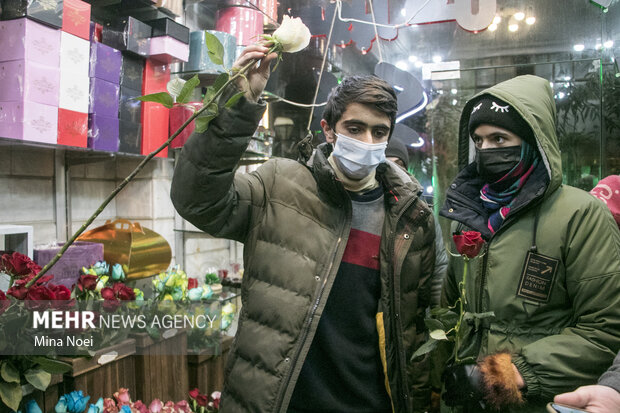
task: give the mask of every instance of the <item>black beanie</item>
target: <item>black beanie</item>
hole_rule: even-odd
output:
[[[488,124],[500,127],[513,133],[532,145],[536,142],[531,128],[528,124],[512,106],[502,100],[490,95],[483,95],[476,100],[470,115],[468,129],[471,137],[477,127],[482,124]]]
[[[400,140],[393,137],[388,143],[385,152],[385,157],[394,157],[399,158],[407,167],[409,160],[408,151],[406,145]]]

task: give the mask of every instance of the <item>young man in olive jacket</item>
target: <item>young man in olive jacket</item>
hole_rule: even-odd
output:
[[[466,290],[466,311],[477,313],[494,312],[494,317],[465,323],[468,332],[460,347],[460,358],[473,357],[477,364],[450,368],[445,376],[445,401],[451,405],[464,406],[467,411],[481,411],[483,407],[505,411],[544,412],[546,403],[555,395],[595,381],[612,361],[620,345],[620,234],[608,209],[598,200],[581,190],[562,184],[561,158],[556,131],[556,114],[553,93],[548,81],[528,74],[505,81],[478,94],[465,105],[460,123],[460,158],[465,164],[451,185],[440,214],[455,221],[452,229],[479,231],[486,242],[479,256],[469,262]],[[451,258],[444,288],[443,305],[453,305],[459,296],[464,259]],[[467,165],[470,138],[475,146],[475,160]]]
[[[194,134],[186,143],[174,172],[171,194],[174,205],[183,217],[211,235],[244,242],[244,274],[242,288],[242,307],[237,334],[227,362],[221,412],[320,412],[325,411],[386,412],[409,412],[422,409],[415,390],[420,379],[408,359],[420,344],[418,330],[423,327],[424,310],[429,304],[429,289],[434,259],[434,226],[431,211],[420,198],[421,186],[392,162],[385,162],[384,150],[392,130],[397,109],[395,93],[387,83],[371,75],[346,79],[332,92],[321,123],[328,143],[319,146],[308,161],[300,162],[287,159],[271,159],[250,175],[233,173],[265,108],[259,97],[269,76],[269,62],[273,57],[262,44],[247,47],[235,65],[241,67],[252,58],[262,59],[261,65],[248,73],[246,81],[236,85],[246,93],[237,105],[220,113],[204,134]]]

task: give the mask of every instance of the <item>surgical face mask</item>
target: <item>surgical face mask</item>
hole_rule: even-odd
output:
[[[480,177],[487,183],[492,183],[497,181],[508,173],[521,161],[522,146],[514,146],[497,148],[481,149],[476,149],[476,154],[477,170]]]
[[[369,175],[380,163],[385,162],[385,150],[388,142],[373,144],[365,143],[341,134],[336,133],[337,138],[332,155],[337,164],[345,175],[349,178],[359,180]]]

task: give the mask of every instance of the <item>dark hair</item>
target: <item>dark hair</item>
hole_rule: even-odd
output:
[[[376,76],[370,75],[362,76],[350,76],[343,79],[341,83],[330,92],[325,109],[322,116],[333,130],[336,124],[340,120],[348,105],[352,103],[358,103],[372,106],[376,109],[384,113],[389,117],[391,125],[390,137],[394,128],[395,120],[397,112],[397,98],[394,89],[385,81]]]

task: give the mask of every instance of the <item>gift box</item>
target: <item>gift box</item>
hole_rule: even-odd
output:
[[[178,130],[181,125],[203,106],[202,102],[192,102],[185,105],[175,105],[170,110],[170,116],[169,135],[171,135]],[[187,125],[179,135],[171,142],[170,146],[173,148],[178,148],[183,146],[187,140],[195,130],[195,121],[193,121]]]
[[[0,19],[5,20],[9,20],[23,17],[27,17],[47,25],[57,28],[62,28],[63,4],[63,0],[1,0],[0,4],[2,13]]]
[[[59,108],[65,109],[82,113],[88,113],[89,106],[90,80],[87,73],[82,75],[78,75],[68,70],[61,71],[60,80],[59,103]]]
[[[149,39],[151,35],[151,27],[131,16],[125,16],[105,25],[102,32],[102,42],[105,44],[118,50],[130,52],[142,56],[147,56],[149,51]]]
[[[144,22],[151,26],[152,30],[151,36],[153,37],[169,36],[185,44],[189,44],[189,28],[181,24],[180,24],[169,18],[163,18],[159,19],[151,20]]]
[[[80,0],[64,0],[64,6],[62,28],[63,31],[74,35],[86,40],[90,40],[90,25],[91,5]]]
[[[63,255],[49,270],[48,274],[54,275],[53,282],[58,285],[63,285],[70,289],[76,283],[80,276],[80,271],[82,267],[89,267],[99,261],[103,261],[103,244],[99,243],[80,241],[76,241],[69,247]],[[50,262],[58,253],[65,243],[61,243],[57,246],[43,247],[35,247],[34,252],[34,260],[38,265],[43,266]]]
[[[168,139],[169,123],[169,109],[157,103],[151,102],[143,102],[142,109],[142,154],[146,155],[158,148]],[[155,156],[162,157],[167,157],[168,148],[166,147]]]
[[[156,6],[166,10],[170,13],[177,16],[182,16],[184,12],[183,5],[183,0],[156,0]]]
[[[97,78],[91,78],[90,87],[90,101],[88,113],[92,113],[103,116],[118,118],[119,104],[119,86],[113,83]]]
[[[61,32],[60,59],[60,68],[61,72],[67,71],[79,76],[88,76],[90,63],[90,42],[67,32]]]
[[[88,118],[88,114],[64,109],[58,109],[58,134],[57,143],[63,145],[78,147],[87,147]]]
[[[0,136],[8,138],[49,143],[57,143],[57,135],[58,109],[57,107],[30,101],[20,101],[16,102],[0,102]]]
[[[119,137],[120,141],[119,146],[119,152],[139,154],[141,153],[141,146],[142,134],[141,136],[142,126],[140,123],[133,122],[121,119],[119,122]]]
[[[141,96],[141,91],[132,89],[122,85],[120,87],[119,116],[119,119],[140,124],[141,122],[141,107],[142,101],[135,99],[135,97]]]
[[[198,71],[208,73],[218,73],[223,71],[222,66],[213,63],[209,57],[205,39],[205,31],[195,31],[190,34],[190,50],[188,62],[183,64],[183,71]],[[207,31],[216,36],[223,46],[224,50],[223,66],[226,68],[231,68],[236,58],[236,38],[228,33],[217,31]]]
[[[58,106],[59,102],[59,68],[46,66],[41,64],[22,60],[17,60],[0,63],[0,101],[21,101],[25,100],[54,106]]]
[[[97,114],[89,114],[89,121],[87,147],[94,149],[113,152],[117,152],[119,148],[119,122],[118,118],[105,116]]]
[[[146,59],[144,68],[142,88],[142,92],[144,95],[154,93],[165,91],[170,78],[170,67],[165,63],[152,59]]]
[[[102,40],[102,32],[103,28],[102,24],[91,21],[89,25],[89,40],[92,42],[101,42]]]
[[[144,58],[132,55],[127,53],[122,53],[122,62],[120,80],[120,84],[128,87],[132,89],[141,91],[142,89],[144,67],[145,65]]]
[[[26,18],[0,22],[0,61],[25,60],[29,62],[41,63],[53,67],[59,67],[60,61],[60,31],[46,26]]]
[[[101,43],[91,42],[90,47],[90,69],[89,76],[92,78],[98,78],[115,84],[119,84],[121,71],[122,59],[121,52]]]
[[[161,37],[155,37],[150,40],[149,54],[151,59],[166,63],[183,62],[187,62],[189,55],[189,45],[181,42],[180,41],[169,36],[163,36]]]
[[[226,32],[236,37],[238,45],[242,45],[246,46],[259,40],[263,32],[263,16],[261,12],[253,8],[235,6],[219,9],[216,16],[216,30]]]

